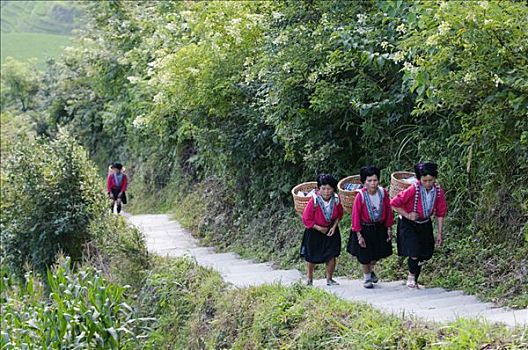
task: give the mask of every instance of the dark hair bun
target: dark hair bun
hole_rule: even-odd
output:
[[[332,175],[323,173],[317,176],[317,187],[319,188],[324,185],[329,185],[335,190],[337,190],[337,186],[338,182]]]
[[[432,175],[430,176],[437,177],[438,175],[438,167],[436,163],[428,162],[421,162],[415,165],[415,171],[417,179],[419,179],[423,176]]]
[[[362,183],[365,183],[367,177],[375,175],[376,175],[379,181],[380,177],[380,169],[375,166],[371,165],[367,165],[369,166],[365,166],[360,169],[360,178]]]

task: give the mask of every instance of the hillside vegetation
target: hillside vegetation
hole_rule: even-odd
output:
[[[462,289],[498,303],[519,307],[528,307],[528,32],[528,8],[524,1],[369,1],[199,2],[135,2],[119,1],[87,3],[88,25],[78,44],[44,74],[39,103],[32,103],[40,120],[40,133],[52,136],[64,126],[85,146],[103,174],[111,161],[122,161],[132,177],[130,199],[137,211],[171,210],[208,243],[263,259],[272,259],[283,265],[299,265],[298,248],[303,227],[293,209],[289,190],[298,183],[313,180],[318,172],[329,172],[340,178],[357,173],[360,166],[374,163],[382,167],[382,185],[388,185],[391,171],[410,170],[419,160],[433,160],[439,164],[439,181],[445,190],[449,206],[444,245],[425,268],[424,283]],[[383,278],[402,278],[405,269],[394,256],[381,266]],[[359,274],[358,265],[348,257],[343,257],[339,274]],[[348,218],[340,226],[346,242]]]

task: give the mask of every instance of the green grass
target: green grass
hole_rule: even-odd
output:
[[[45,68],[45,63],[48,58],[56,58],[61,54],[65,46],[72,45],[71,36],[37,33],[7,33],[1,32],[1,59],[2,64],[7,57],[12,57],[18,60],[27,60],[31,58],[37,58],[37,66],[41,69]]]

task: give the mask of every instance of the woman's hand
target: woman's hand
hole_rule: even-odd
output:
[[[437,217],[437,221],[438,227],[436,241],[436,246],[439,247],[441,246],[443,241],[442,237],[444,218],[442,217]]]
[[[392,239],[392,230],[390,227],[387,231],[387,242],[390,242]]]
[[[436,238],[436,247],[440,247],[442,245],[443,241],[442,234],[440,233],[439,232]]]
[[[360,247],[365,248],[366,248],[366,243],[363,237],[360,233],[357,234],[358,238],[358,242],[360,246]]]
[[[329,230],[329,229],[330,228],[317,225],[314,225],[314,228],[320,232],[326,235]]]
[[[413,212],[409,213],[405,216],[408,220],[415,221],[418,219],[418,214],[416,212]]]
[[[109,198],[112,200],[114,200],[114,196],[113,193],[109,193]]]
[[[334,235],[336,228],[335,224],[334,226],[331,227],[328,231],[327,236],[331,237],[332,236]]]

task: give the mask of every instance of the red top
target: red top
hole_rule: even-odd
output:
[[[337,219],[342,219],[344,212],[343,207],[338,198],[337,197],[334,206],[334,210],[331,219],[331,223],[327,222],[321,207],[324,204],[320,203],[314,208],[314,196],[309,201],[303,213],[302,218],[303,223],[307,229],[312,229],[314,225],[317,225],[325,227],[330,227],[333,222]]]
[[[351,217],[352,225],[352,231],[356,232],[360,232],[362,230],[361,223],[372,223],[368,210],[367,206],[364,200],[364,196],[368,195],[366,190],[368,189],[364,188],[360,191],[363,193],[363,197],[360,192],[356,195],[353,208]],[[394,222],[393,214],[388,192],[383,188],[383,203],[381,204],[382,210],[381,218],[379,222],[388,228],[392,226]]]
[[[107,191],[108,193],[111,192],[112,188],[116,187],[115,184],[114,174],[112,173],[113,174],[109,174],[107,178]],[[127,189],[127,177],[124,173],[123,176],[123,178],[121,182],[121,185],[120,192],[125,192]]]
[[[398,193],[390,202],[391,206],[398,208],[402,208],[409,213],[413,212],[415,199],[416,189],[415,185],[410,185],[407,189],[403,191]],[[445,217],[447,210],[447,206],[445,198],[444,192],[440,186],[438,186],[438,194],[435,201],[433,208],[432,215],[436,215],[436,217]],[[425,219],[422,206],[422,200],[420,195],[418,195],[417,207],[416,211],[420,219]],[[417,184],[419,186],[423,186],[418,183]],[[436,190],[434,186],[432,190]]]

